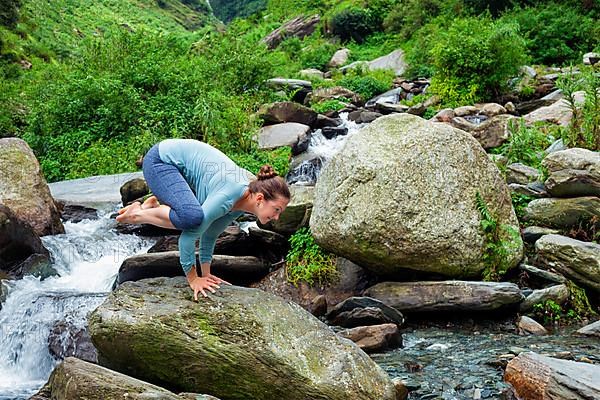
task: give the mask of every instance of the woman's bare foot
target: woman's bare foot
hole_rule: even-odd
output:
[[[152,196],[148,198],[147,198],[141,206],[142,209],[146,209],[159,207],[161,205],[160,204],[156,196]]]
[[[133,223],[132,218],[133,214],[141,209],[141,205],[139,202],[135,202],[130,205],[122,209],[124,211],[121,213],[116,218],[116,220],[121,223]]]

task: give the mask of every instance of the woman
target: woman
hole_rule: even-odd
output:
[[[206,290],[214,293],[221,283],[228,283],[210,273],[210,264],[217,238],[230,223],[245,212],[255,214],[261,223],[277,220],[288,204],[290,195],[286,182],[274,172],[272,167],[266,165],[261,168],[257,178],[240,167],[219,150],[205,143],[188,139],[167,139],[152,147],[143,160],[143,174],[153,195],[143,203],[136,202],[120,210],[116,220],[123,223],[145,223],[167,228],[178,229],[182,231],[179,241],[180,261],[196,301],[200,292],[206,298]],[[200,240],[200,254],[201,274],[196,269],[195,249],[196,240]]]

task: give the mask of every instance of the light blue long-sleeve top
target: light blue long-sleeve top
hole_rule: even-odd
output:
[[[162,161],[177,167],[195,194],[204,211],[204,218],[201,224],[196,228],[182,231],[179,240],[180,261],[186,276],[196,263],[195,253],[196,241],[200,239],[200,263],[211,262],[216,240],[229,224],[242,214],[242,211],[230,211],[235,202],[242,197],[250,181],[256,177],[246,170],[237,166],[232,160],[219,150],[205,143],[189,139],[168,139],[159,143],[159,154]]]

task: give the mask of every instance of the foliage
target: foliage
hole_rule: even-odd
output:
[[[546,300],[545,302],[536,304],[533,307],[533,312],[535,317],[543,321],[543,325],[549,326],[550,325],[558,324],[561,319],[562,315],[562,310],[561,306],[552,300]]]
[[[562,139],[566,146],[573,147],[581,147],[596,151],[600,150],[600,74],[595,71],[593,67],[582,69],[582,74],[568,74],[561,76],[557,82],[557,86],[561,89],[573,113],[573,117],[567,129],[562,131]],[[578,104],[575,98],[575,92],[579,90],[583,91],[585,98],[582,104]]]
[[[397,2],[387,15],[383,22],[383,26],[386,32],[398,33],[401,38],[406,39],[410,38],[416,32],[435,18],[443,14],[456,16],[461,14],[460,1],[424,0],[405,0]]]
[[[526,46],[531,56],[533,63],[540,64],[555,64],[560,65],[571,62],[579,62],[583,53],[591,50],[600,43],[600,27],[596,16],[586,11],[572,5],[555,2],[539,2],[536,6],[525,8],[516,8],[503,16],[502,20],[516,23],[520,26],[520,31],[526,41]]]
[[[209,0],[214,13],[219,19],[225,23],[229,22],[235,18],[248,16],[257,12],[265,9],[267,4],[267,0]]]
[[[490,211],[486,203],[479,192],[476,192],[475,199],[475,205],[481,216],[480,226],[485,238],[483,256],[482,258],[485,265],[483,276],[484,281],[499,281],[510,267],[509,258],[513,251],[519,248],[522,244],[520,233],[512,226],[500,224],[495,216]]]
[[[353,40],[358,43],[363,43],[368,35],[377,30],[377,21],[372,12],[368,9],[354,7],[345,9],[334,15],[331,21],[331,29],[332,33],[340,38],[344,42],[351,40]]]
[[[271,165],[280,176],[284,176],[287,174],[289,167],[289,162],[291,155],[291,148],[287,146],[269,151],[252,150],[247,152],[242,153],[238,152],[228,153],[228,156],[241,167],[255,174],[260,170],[260,167],[266,164]]]
[[[593,309],[589,302],[588,298],[584,289],[581,288],[571,281],[567,281],[567,286],[569,290],[569,299],[568,303],[571,309],[569,311],[571,316],[575,316],[579,320],[586,317],[590,317],[597,316],[597,314]]]
[[[336,81],[337,84],[358,93],[363,99],[367,100],[390,89],[395,73],[390,70],[377,70],[371,71],[366,68],[360,68],[349,69],[343,77]]]
[[[382,56],[386,55],[399,48],[402,43],[398,36],[394,34],[388,34],[380,32],[377,32],[367,37],[367,38],[363,43],[359,44],[355,42],[350,42],[345,45],[350,51],[349,62],[363,60],[372,60]]]
[[[544,325],[558,325],[562,323],[575,322],[579,322],[586,318],[597,316],[597,314],[592,308],[584,290],[571,281],[567,281],[567,285],[569,292],[569,299],[562,307],[553,300],[547,300],[533,306],[533,315],[543,322]]]
[[[431,51],[432,63],[435,71],[432,81],[431,90],[439,95],[446,102],[464,102],[471,103],[484,99],[491,94],[497,94],[506,89],[508,78],[517,74],[519,67],[525,63],[525,55],[524,42],[518,33],[516,24],[494,22],[486,17],[477,18],[471,17],[455,19],[447,31],[442,31],[437,35],[436,42]]]
[[[311,285],[317,284],[321,285],[332,282],[338,277],[338,272],[336,266],[336,257],[332,254],[324,252],[316,243],[313,236],[308,228],[301,228],[289,238],[291,248],[286,257],[287,275],[288,281],[296,286],[300,281],[304,281]]]
[[[318,113],[321,114],[331,111],[338,111],[343,109],[348,105],[341,99],[330,99],[317,103],[312,103],[311,108]]]
[[[546,154],[545,149],[552,144],[555,139],[551,133],[541,127],[531,126],[527,126],[524,121],[510,120],[508,127],[510,134],[508,141],[503,144],[498,148],[494,149],[494,153],[504,155],[507,159],[507,164],[516,163],[522,163],[537,169],[541,169],[541,163]]]
[[[524,211],[527,206],[531,201],[535,199],[533,196],[526,195],[514,192],[511,192],[511,198],[513,207],[516,215],[519,221],[522,221],[524,216]]]
[[[19,8],[21,5],[21,0],[0,0],[0,25],[10,28],[14,28],[19,20]]]

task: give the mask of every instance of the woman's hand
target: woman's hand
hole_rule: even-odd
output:
[[[206,277],[212,282],[219,284],[223,283],[229,285],[231,285],[232,284],[214,275],[210,274],[209,273]]]
[[[220,289],[219,283],[214,280],[207,277],[197,277],[197,276],[192,279],[188,279],[189,284],[194,293],[194,300],[198,302],[198,293],[201,293],[204,297],[208,297],[206,290],[211,291],[209,292],[214,293],[217,291],[214,289]]]

